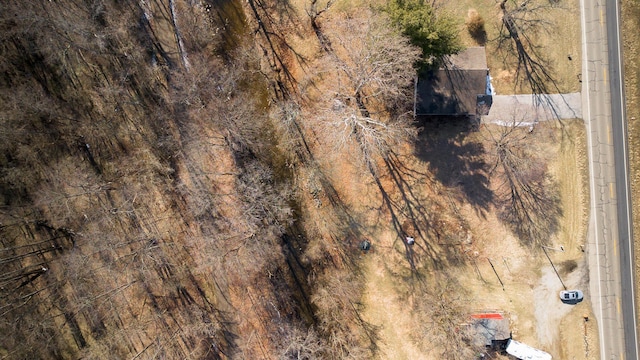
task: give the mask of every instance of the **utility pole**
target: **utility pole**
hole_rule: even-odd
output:
[[[565,291],[567,288],[561,278],[555,266],[549,256],[545,248],[547,247],[543,246],[542,245],[543,252],[544,252],[552,267],[554,271],[558,277]]]
[[[502,287],[503,291],[505,291],[504,285],[495,268],[493,264],[489,258],[487,258],[487,259],[491,266]]]

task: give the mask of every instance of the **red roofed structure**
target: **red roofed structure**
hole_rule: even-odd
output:
[[[493,312],[495,313],[481,313],[469,315],[474,319],[491,319],[500,320],[504,319],[503,315],[499,313],[497,313]]]

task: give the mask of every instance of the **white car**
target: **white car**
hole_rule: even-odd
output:
[[[583,297],[583,292],[580,290],[564,290],[560,292],[560,299],[564,302],[574,302],[576,303],[582,301],[584,296]]]

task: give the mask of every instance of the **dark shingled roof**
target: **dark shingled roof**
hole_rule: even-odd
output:
[[[476,115],[478,111],[478,96],[486,95],[488,70],[486,64],[486,55],[483,47],[474,47],[466,50],[457,55],[446,58],[444,67],[437,70],[433,70],[421,75],[418,79],[416,86],[416,94],[415,115]]]

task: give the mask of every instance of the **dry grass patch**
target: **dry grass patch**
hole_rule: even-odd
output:
[[[640,199],[640,80],[640,65],[638,61],[640,50],[640,35],[637,30],[640,25],[640,2],[628,0],[622,2],[622,20],[624,68],[625,74],[624,78],[626,101],[626,107],[629,137],[629,165],[631,169],[630,181],[631,183],[632,199]],[[640,262],[640,242],[637,234],[640,234],[640,209],[636,200],[633,205],[633,230],[635,234],[634,241],[634,259],[636,266],[635,278],[637,283],[640,278],[640,271],[637,266]],[[636,292],[636,307],[640,300],[640,292]],[[640,322],[640,311],[637,316]]]
[[[474,193],[464,187],[464,178],[457,177],[458,181],[443,184],[437,181],[437,171],[446,171],[446,179],[461,168],[437,168],[429,159],[441,157],[448,158],[476,143],[477,156],[484,156],[482,142],[487,139],[483,129],[476,133],[460,133],[456,136],[438,140],[447,131],[446,125],[425,135],[435,144],[427,157],[402,157],[407,170],[417,176],[411,181],[412,191],[419,193],[429,205],[425,211],[439,211],[438,219],[450,219],[438,225],[448,224],[462,227],[443,227],[440,236],[427,232],[409,252],[389,226],[378,225],[372,234],[374,251],[363,256],[367,289],[363,301],[365,305],[364,318],[381,328],[380,357],[428,359],[440,356],[439,347],[420,337],[409,335],[422,332],[430,321],[429,314],[418,310],[418,304],[431,298],[441,279],[449,278],[457,283],[464,300],[462,311],[501,310],[510,317],[514,338],[547,351],[560,358],[581,357],[585,352],[584,338],[547,329],[559,329],[561,324],[581,326],[581,315],[589,306],[572,307],[560,303],[557,293],[562,286],[541,249],[525,247],[512,235],[496,216],[490,204],[484,210],[468,201],[468,196],[477,196],[477,188]],[[583,122],[569,121],[560,126],[557,122],[540,124],[528,138],[527,145],[534,147],[549,164],[549,168],[560,186],[563,213],[560,227],[549,243],[550,247],[564,246],[565,252],[549,251],[550,258],[557,267],[563,280],[570,286],[585,288],[585,265],[580,247],[586,234],[587,195],[585,178],[586,164]],[[443,239],[457,232],[458,243],[448,243]],[[452,263],[448,254],[453,250],[462,261]],[[591,350],[596,346],[593,333],[588,332]],[[416,270],[412,270],[408,255],[414,255]],[[421,289],[421,282],[428,284],[430,291]],[[399,199],[400,192],[391,192],[393,199]],[[433,247],[437,252],[421,252],[428,247]],[[438,262],[426,254],[440,256]],[[390,178],[384,177],[385,184],[389,184]],[[479,173],[484,168],[475,168]]]
[[[564,121],[564,126],[558,129],[559,145],[560,146],[555,163],[551,170],[555,177],[559,179],[563,218],[561,222],[561,230],[557,239],[556,247],[563,246],[568,257],[574,257],[580,255],[583,251],[586,239],[589,200],[588,167],[586,136],[586,129],[582,120]]]
[[[579,2],[576,0],[560,1],[557,6],[540,13],[550,24],[543,27],[533,37],[536,44],[540,45],[540,51],[548,62],[548,68],[557,82],[559,93],[566,93],[580,91],[581,86],[578,78],[581,72],[581,41],[579,17]],[[460,35],[465,46],[478,46],[478,42],[469,32],[464,22],[469,18],[469,12],[474,12],[485,21],[487,56],[487,63],[493,77],[494,86],[498,94],[525,93],[531,92],[525,88],[516,88],[514,82],[515,69],[514,56],[505,54],[497,49],[497,42],[502,24],[498,3],[494,0],[463,0],[459,1],[443,1],[441,6],[460,20]],[[549,4],[549,0],[539,0],[530,5]]]

